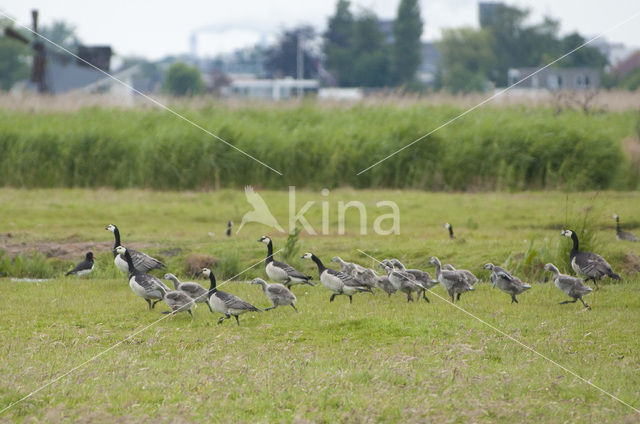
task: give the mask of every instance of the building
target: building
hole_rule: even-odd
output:
[[[517,88],[540,89],[544,89],[552,91],[565,90],[599,90],[601,81],[600,74],[600,70],[596,68],[550,68],[541,69],[536,75],[532,75],[541,68],[513,68],[508,70],[508,85],[510,86],[519,82]]]
[[[440,53],[434,42],[423,42],[421,45],[421,62],[418,69],[418,79],[425,84],[430,84],[434,83],[438,65],[440,58]]]
[[[300,80],[289,77],[282,79],[237,79],[232,81],[230,85],[226,88],[224,94],[229,97],[246,98],[269,100],[285,100],[295,98],[312,94],[317,94],[319,89],[319,82],[315,80],[304,79]]]

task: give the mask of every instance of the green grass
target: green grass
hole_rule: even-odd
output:
[[[199,109],[183,108],[180,112],[233,145],[283,173],[282,177],[187,123],[163,111],[87,108],[72,112],[32,112],[0,110],[0,180],[4,186],[33,188],[44,187],[82,187],[149,188],[163,190],[238,188],[259,182],[263,188],[284,189],[291,184],[303,187],[405,188],[450,191],[549,189],[593,190],[598,189],[637,189],[640,185],[638,166],[623,150],[623,139],[634,136],[637,114],[633,111],[590,114],[569,110],[556,114],[553,109],[544,107],[482,108],[454,122],[361,175],[357,173],[462,113],[464,109],[451,106],[431,106],[416,104],[409,106],[385,105],[326,108],[310,102],[298,107],[275,108],[264,106],[229,108],[215,103]]]
[[[221,326],[202,304],[193,321],[185,314],[159,322],[92,362],[0,415],[0,422],[146,422],[450,422],[635,422],[636,413],[437,298],[446,293],[436,286],[430,302],[406,303],[401,296],[358,294],[351,305],[343,296],[330,303],[325,287],[295,287],[300,314],[289,308],[242,316],[240,328],[230,321]],[[521,267],[534,287],[512,306],[509,296],[481,281],[475,292],[463,295],[460,306],[636,407],[640,405],[639,343],[640,321],[639,278],[623,272],[624,254],[640,255],[640,246],[615,241],[613,213],[618,212],[625,227],[637,233],[640,222],[634,220],[640,194],[608,192],[565,195],[557,192],[510,194],[437,194],[414,191],[360,191],[341,189],[326,197],[311,191],[298,192],[298,208],[307,201],[317,201],[306,218],[320,231],[321,201],[330,201],[330,235],[300,233],[296,248],[314,252],[327,262],[334,254],[372,266],[357,248],[379,258],[397,256],[409,265],[431,271],[427,264],[432,254],[487,279],[480,267],[487,261]],[[62,243],[112,241],[112,235],[103,229],[109,222],[120,226],[125,245],[144,244],[146,252],[165,259],[171,271],[183,269],[185,258],[196,251],[221,259],[217,270],[248,267],[266,256],[266,247],[256,241],[263,233],[273,236],[276,250],[284,246],[287,237],[258,224],[249,224],[230,240],[224,236],[227,219],[237,223],[249,208],[241,191],[191,193],[134,191],[32,190],[0,189],[0,242],[28,246],[53,241]],[[109,246],[97,252],[97,271],[86,279],[58,277],[52,282],[33,284],[0,279],[0,409],[162,317],[163,303],[148,313],[145,302],[132,294],[124,277],[115,271]],[[602,283],[602,289],[585,298],[594,310],[586,312],[579,304],[557,305],[566,297],[534,271],[540,261],[552,260],[566,271],[566,239],[558,235],[566,222],[586,223],[591,248],[605,256],[624,277],[622,283]],[[369,232],[376,214],[375,201],[397,201],[401,212],[401,234],[392,236],[360,235],[356,212],[348,215],[345,236],[337,236],[337,201],[362,200],[370,211]],[[265,273],[260,265],[223,287],[258,306],[269,305],[259,288],[241,282]],[[284,224],[288,208],[286,192],[260,192],[277,218]],[[317,275],[310,262],[291,260],[304,271]],[[56,272],[74,261],[47,260]],[[443,223],[453,223],[457,239],[449,240]],[[176,256],[165,256],[161,253],[174,248],[182,249]]]

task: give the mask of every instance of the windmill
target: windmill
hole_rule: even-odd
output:
[[[32,67],[31,80],[37,87],[39,93],[47,93],[48,89],[45,76],[46,64],[46,55],[44,43],[38,35],[38,11],[34,9],[32,12],[32,21],[33,41],[30,42],[25,36],[10,27],[5,28],[5,35],[25,44],[29,44],[33,52],[33,63]]]

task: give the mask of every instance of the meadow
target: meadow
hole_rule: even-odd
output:
[[[144,301],[134,295],[112,261],[113,236],[103,228],[112,222],[120,227],[124,244],[144,251],[166,262],[170,271],[188,280],[187,268],[197,254],[215,258],[214,271],[221,282],[241,272],[222,287],[262,308],[270,305],[258,287],[243,282],[265,273],[262,264],[244,271],[266,257],[266,247],[256,240],[265,233],[273,238],[276,250],[285,246],[288,236],[253,222],[231,237],[223,236],[228,219],[238,224],[250,207],[242,190],[163,192],[132,189],[20,189],[0,188],[0,248],[6,252],[0,263],[0,337],[0,409],[122,341],[100,357],[0,414],[0,422],[350,422],[638,422],[638,413],[521,346],[448,303],[443,288],[435,286],[429,302],[407,303],[403,296],[358,294],[351,305],[342,295],[331,303],[325,287],[294,287],[300,314],[289,308],[242,316],[239,328],[232,320],[217,326],[217,317],[201,304],[193,321],[186,313],[159,321],[164,304],[149,312]],[[612,213],[617,212],[625,229],[640,233],[638,216],[639,192],[540,192],[430,193],[414,190],[359,190],[342,188],[323,196],[319,190],[297,190],[297,209],[309,200],[315,202],[305,216],[319,234],[300,233],[297,242],[289,241],[290,263],[317,278],[317,268],[298,257],[309,250],[328,263],[336,255],[373,267],[375,263],[358,249],[376,258],[397,257],[407,265],[433,272],[427,261],[433,256],[475,272],[482,281],[456,305],[569,369],[636,408],[640,407],[639,341],[640,313],[639,245],[616,241]],[[558,233],[567,226],[584,234],[584,247],[602,254],[623,277],[621,282],[606,281],[586,299],[593,310],[589,312],[579,304],[557,305],[567,298],[541,273],[541,265],[551,260],[567,273],[570,241]],[[534,286],[511,305],[509,296],[491,287],[482,265],[489,261],[507,266]],[[382,212],[375,204],[383,199],[396,202],[400,210],[400,234],[383,236],[372,232],[372,222]],[[338,235],[337,202],[359,200],[367,207],[366,235],[361,234],[359,215],[353,210],[346,214],[345,235]],[[285,224],[289,211],[287,191],[259,191],[278,220]],[[86,278],[61,277],[90,248],[97,256],[96,270]],[[41,283],[14,282],[7,276],[55,278]],[[322,201],[329,203],[328,235],[322,233]],[[457,238],[450,240],[443,223],[452,222]],[[46,249],[54,258],[33,252]]]

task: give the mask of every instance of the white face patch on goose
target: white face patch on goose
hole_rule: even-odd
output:
[[[301,257],[306,259],[310,259],[312,258],[312,254],[310,253],[306,253]]]
[[[114,232],[115,232],[115,226],[111,224],[109,225],[108,225],[106,229],[109,231]]]

